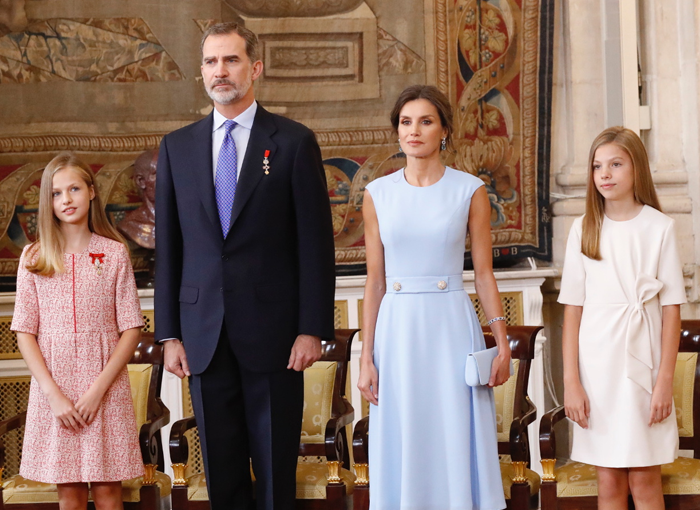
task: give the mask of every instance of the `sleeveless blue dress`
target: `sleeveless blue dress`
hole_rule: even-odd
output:
[[[374,361],[379,373],[378,406],[370,405],[369,464],[371,481],[370,510],[497,510],[505,507],[497,449],[496,423],[493,391],[487,387],[469,388],[463,379],[467,353],[485,348],[485,342],[476,313],[462,283],[463,257],[471,197],[484,182],[474,176],[448,167],[440,180],[429,187],[414,187],[405,180],[403,169],[374,181],[367,186],[375,206],[384,250],[387,289],[380,306],[375,332]]]

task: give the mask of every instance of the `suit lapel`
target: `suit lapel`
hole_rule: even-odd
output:
[[[192,160],[200,163],[196,166],[195,179],[198,185],[200,198],[208,217],[212,222],[220,230],[220,221],[216,202],[214,186],[212,154],[213,118],[213,112],[193,128],[192,136],[195,140],[192,151]],[[204,162],[203,166],[200,162]]]
[[[270,166],[274,168],[273,158],[277,147],[270,137],[277,130],[271,114],[258,105],[245,156],[241,169],[241,177],[238,182],[232,212],[230,223],[232,227],[261,179],[265,176],[263,168],[263,161],[266,151],[270,151],[268,158],[270,162]]]

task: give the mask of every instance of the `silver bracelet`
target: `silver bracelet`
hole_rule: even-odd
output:
[[[499,321],[506,321],[506,318],[502,316],[498,317],[495,317],[489,320],[486,325],[489,326],[493,323]]]

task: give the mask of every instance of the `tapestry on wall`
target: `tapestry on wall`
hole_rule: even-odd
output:
[[[248,0],[204,0],[197,5],[181,0],[152,0],[158,4],[178,3],[183,9],[144,10],[142,17],[109,18],[110,10],[77,18],[73,12],[42,20],[30,12],[14,32],[0,29],[0,107],[15,124],[0,136],[0,285],[7,291],[13,284],[22,247],[34,238],[39,179],[44,165],[60,150],[75,150],[93,166],[112,221],[126,225],[150,209],[133,164],[143,151],[157,148],[163,134],[207,115],[212,106],[199,82],[199,41],[204,28],[217,21],[236,19],[260,34],[265,73],[256,84],[256,97],[266,108],[309,125],[315,131],[322,150],[332,212],[338,274],[362,274],[366,267],[361,201],[366,184],[405,165],[387,117],[400,90],[414,83],[434,84],[448,95],[455,109],[455,153],[446,155],[445,163],[484,179],[491,203],[495,266],[505,267],[525,257],[551,258],[551,232],[548,193],[553,14],[554,0],[349,0],[296,1],[293,14],[280,9],[288,3],[258,5]],[[152,262],[152,249],[134,243],[132,254],[136,271],[146,277]],[[465,267],[470,265],[467,241]],[[103,56],[82,61],[83,55]],[[178,25],[177,35],[167,31]],[[68,132],[55,132],[57,124]]]
[[[553,22],[554,0],[458,0],[450,17],[449,30],[445,32],[450,50],[440,67],[446,67],[448,72],[438,72],[439,86],[449,93],[455,107],[456,149],[455,166],[478,176],[485,182],[492,208],[491,222],[494,233],[494,263],[530,256],[551,260],[551,226],[549,208],[549,148],[550,144]]]
[[[506,267],[528,256],[551,261],[551,218],[549,208],[549,149],[550,145],[553,19],[554,0],[435,0],[432,16],[434,32],[434,82],[451,100],[455,113],[455,153],[446,155],[445,162],[484,180],[490,200],[494,266]],[[336,261],[341,271],[351,273],[364,270],[364,245],[361,217],[362,193],[367,182],[401,168],[406,162],[393,143],[391,147],[329,148],[323,153],[333,156],[326,160],[336,239]],[[468,240],[464,268],[471,268]]]

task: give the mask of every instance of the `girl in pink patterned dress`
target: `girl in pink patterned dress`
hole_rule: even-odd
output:
[[[121,481],[144,475],[126,366],[139,340],[143,322],[129,255],[123,239],[109,222],[99,199],[91,169],[70,153],[63,153],[52,160],[44,171],[41,184],[38,220],[38,240],[24,249],[19,263],[15,311],[11,329],[16,331],[20,350],[32,374],[20,475],[29,480],[57,484],[60,508],[87,508],[88,481],[97,509],[122,509]]]

